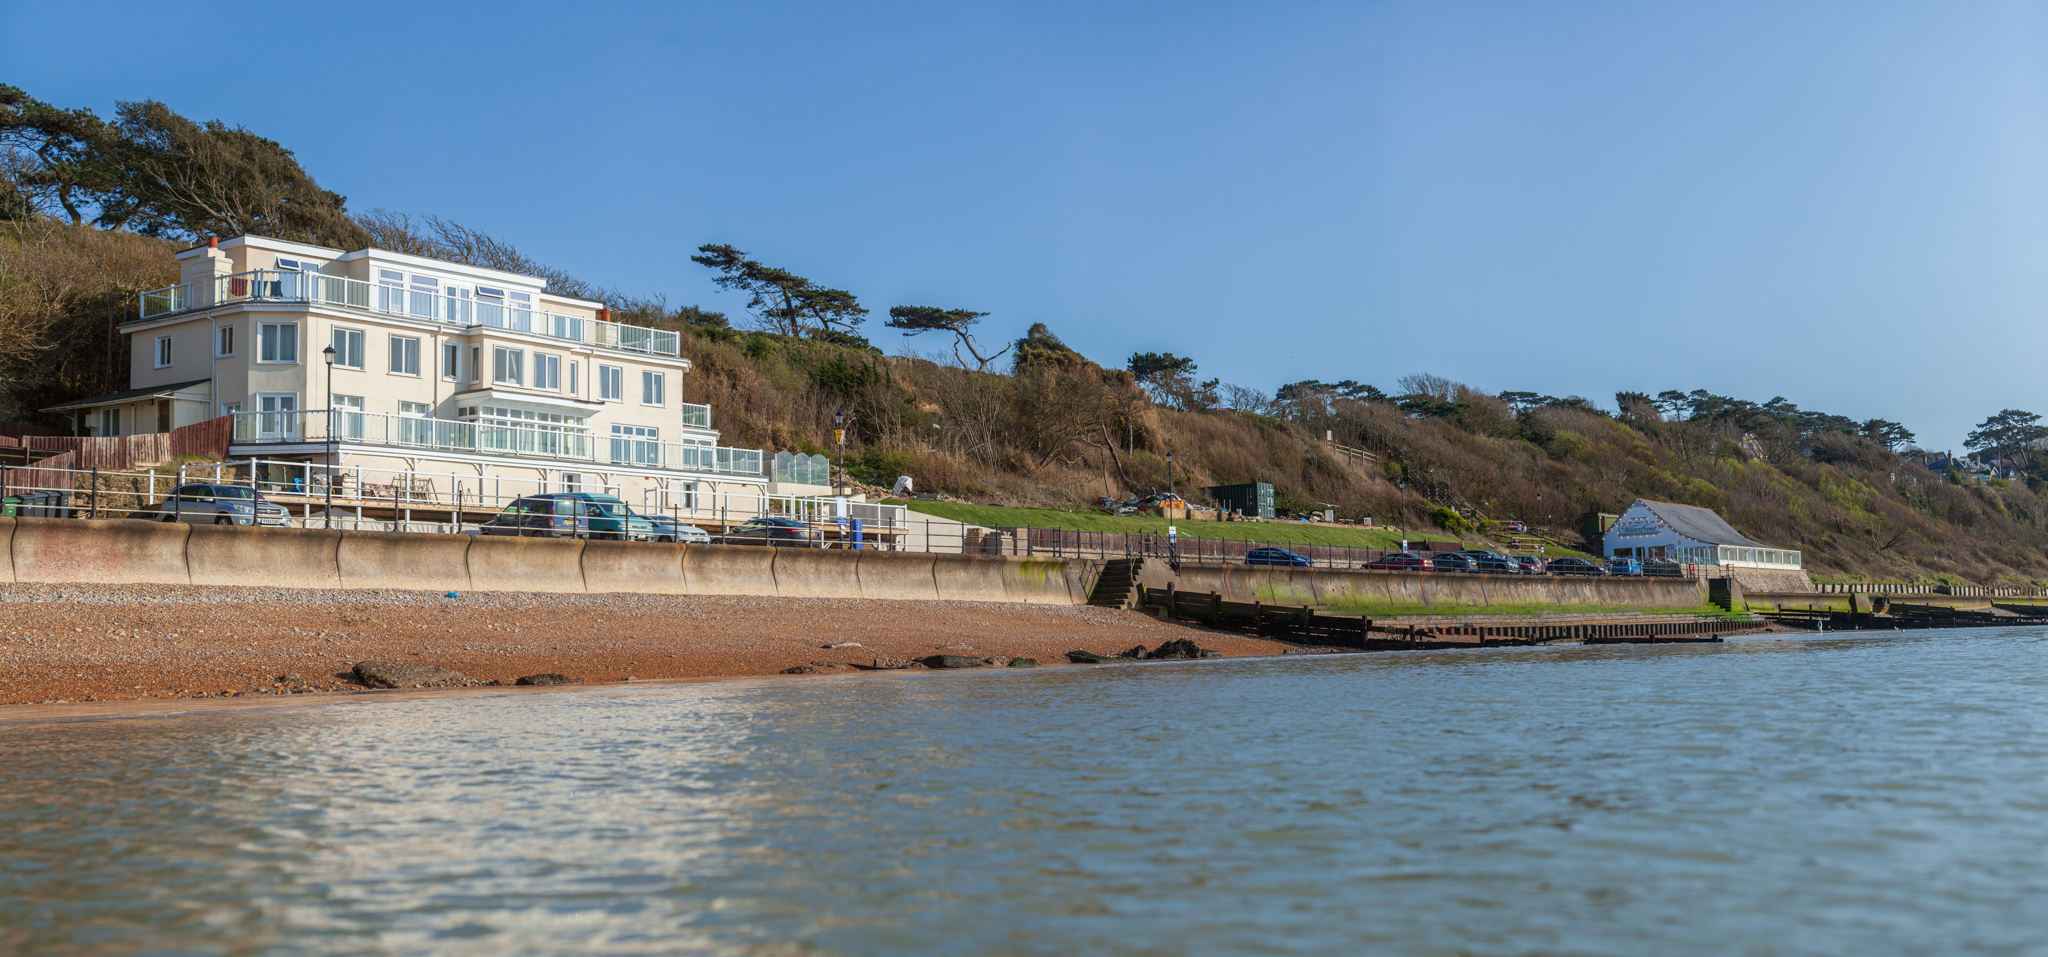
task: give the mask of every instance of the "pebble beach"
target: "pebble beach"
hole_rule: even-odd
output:
[[[1189,636],[1224,656],[1281,654],[1289,648],[1280,642],[1197,630],[1119,609],[975,602],[608,594],[457,593],[156,585],[56,585],[0,584],[0,707],[91,702],[375,694],[352,671],[362,661],[414,662],[457,671],[472,685],[512,684],[522,676],[558,673],[581,683],[776,675],[795,669],[824,673],[865,671],[936,654],[1061,662],[1070,649],[1109,654]]]

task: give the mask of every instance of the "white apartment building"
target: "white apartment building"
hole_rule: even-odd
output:
[[[80,434],[108,436],[163,431],[224,415],[234,416],[231,457],[299,464],[258,480],[355,491],[400,489],[437,502],[463,493],[479,505],[534,491],[610,491],[637,505],[692,508],[698,494],[761,494],[769,481],[760,450],[719,447],[709,406],[683,402],[690,361],[679,355],[677,334],[611,322],[602,304],[550,294],[541,279],[373,249],[348,251],[241,235],[179,252],[181,283],[142,295],[139,316],[120,327],[132,344],[131,390],[53,406],[72,416]]]

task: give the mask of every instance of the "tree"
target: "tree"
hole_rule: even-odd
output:
[[[1911,445],[1916,438],[1914,433],[1899,423],[1881,419],[1873,418],[1860,423],[1859,430],[1862,435],[1883,446],[1889,451],[1896,453]]]
[[[981,355],[969,329],[990,313],[958,309],[947,310],[926,306],[896,306],[889,310],[888,327],[903,330],[906,337],[934,330],[950,332],[956,336],[955,350],[956,358],[964,366],[964,360],[960,359],[959,350],[963,345],[977,359],[977,371],[985,372],[988,364],[1008,352],[1014,345],[988,356]]]
[[[1166,353],[1135,353],[1128,359],[1128,368],[1137,382],[1154,401],[1185,411],[1213,406],[1217,400],[1214,389],[1221,384],[1214,380],[1198,386],[1193,379],[1193,373],[1197,367],[1195,360]]]
[[[367,245],[367,236],[345,212],[346,197],[321,188],[298,164],[291,150],[240,127],[229,127],[217,120],[201,124],[185,119],[158,101],[120,103],[116,121],[99,141],[102,168],[109,171],[109,182],[99,189],[97,225],[107,229],[127,228],[146,235],[191,240],[208,235],[250,234],[350,249]]]
[[[719,273],[714,282],[723,289],[745,292],[751,296],[746,306],[765,330],[785,335],[830,338],[852,335],[868,313],[853,294],[845,290],[825,288],[791,272],[748,259],[747,254],[729,245],[705,244],[691,260]]]
[[[1148,385],[1165,378],[1191,375],[1197,367],[1195,360],[1176,356],[1170,353],[1148,353],[1133,353],[1128,362],[1128,369],[1141,385]]]
[[[64,110],[41,101],[14,87],[0,83],[0,163],[6,164],[8,197],[0,197],[0,218],[17,218],[53,200],[75,226],[86,221],[80,207],[88,202],[92,191],[109,185],[110,177],[96,157],[107,125],[88,109]]]
[[[2048,438],[2048,427],[2039,425],[2040,415],[2019,410],[2007,409],[1988,418],[1966,437],[1965,447],[1972,451],[1987,451],[2016,463],[2030,463],[2030,452],[2033,446]]]

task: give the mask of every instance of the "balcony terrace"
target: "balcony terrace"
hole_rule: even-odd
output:
[[[536,334],[606,348],[668,356],[679,356],[679,337],[673,332],[521,308],[480,298],[463,298],[324,274],[283,270],[256,270],[144,292],[141,296],[138,322],[192,310],[240,302],[275,302],[308,303],[439,322],[462,327],[480,325]]]
[[[765,478],[761,450],[666,442],[577,431],[509,427],[481,423],[341,410],[306,410],[300,411],[234,413],[233,441],[240,455],[251,444],[292,445],[335,443],[588,463],[595,465],[656,469]]]

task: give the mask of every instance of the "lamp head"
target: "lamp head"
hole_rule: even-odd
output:
[[[843,426],[844,422],[845,414],[843,410],[839,411],[835,411],[834,416],[835,426]]]
[[[336,351],[331,344],[323,349],[323,356],[327,365],[332,366],[336,353]]]

